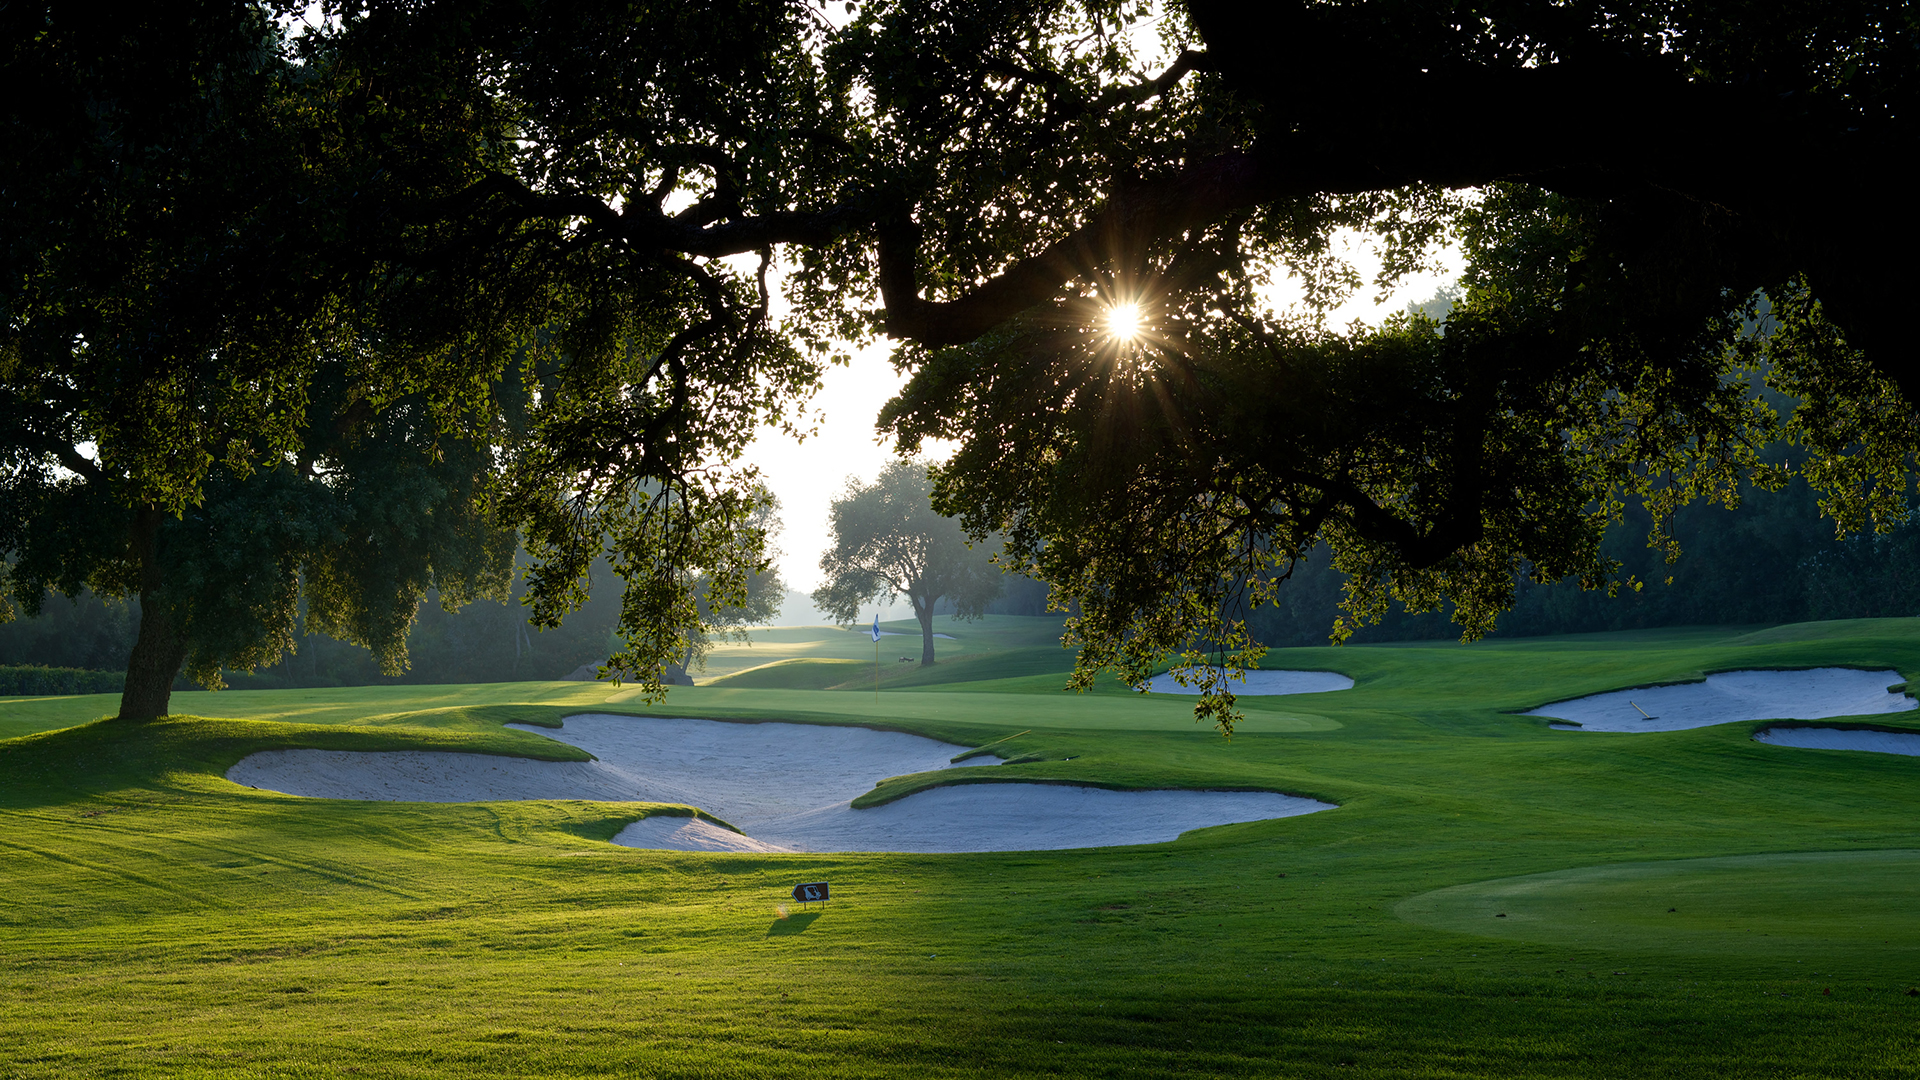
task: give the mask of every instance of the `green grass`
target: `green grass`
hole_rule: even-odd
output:
[[[1677,955],[1714,954],[1737,957],[1755,953],[1754,939],[1780,937],[1763,943],[1767,954],[1816,964],[1809,974],[1890,967],[1920,971],[1920,936],[1912,933],[1914,886],[1920,879],[1920,850],[1871,850],[1787,853],[1603,865],[1454,886],[1407,899],[1394,910],[1403,919],[1440,929],[1557,946],[1626,948],[1638,952]]]
[[[1293,699],[1246,699],[1247,724],[1231,743],[1191,721],[1191,698],[1058,691],[1070,657],[1046,645],[1046,620],[954,625],[952,660],[874,691],[816,689],[827,654],[773,656],[650,707],[611,685],[546,683],[176,695],[177,717],[149,726],[96,722],[113,700],[83,697],[1,702],[0,789],[0,1077],[83,1076],[1581,1076],[1913,1076],[1920,979],[1920,759],[1794,750],[1752,743],[1750,723],[1651,735],[1563,734],[1512,712],[1569,696],[1750,666],[1862,665],[1920,673],[1920,620],[1274,652],[1265,664],[1345,671],[1355,690]],[[1261,787],[1328,799],[1338,811],[1199,831],[1170,844],[1070,852],[952,855],[730,856],[634,851],[605,843],[620,826],[663,806],[564,802],[434,805],[303,800],[232,786],[219,776],[244,754],[269,747],[431,748],[578,757],[572,748],[499,726],[509,720],[547,724],[579,710],[874,724],[976,745],[1006,736],[997,775],[1121,786]],[[830,879],[839,898],[823,912],[775,916],[792,883]],[[1920,729],[1919,713],[1875,718],[1876,725]],[[925,782],[901,777],[875,799]]]
[[[877,650],[867,627],[785,627],[755,630],[749,643],[722,642],[711,648],[697,682],[735,686],[779,685],[823,690],[840,684],[849,689],[873,689],[877,659],[884,687],[970,681],[985,677],[980,673],[990,667],[1003,674],[1060,674],[1071,671],[1074,656],[1060,647],[1061,619],[987,616],[967,621],[938,616],[934,623],[935,640],[936,664],[931,670],[920,668],[922,644],[920,624],[911,620],[881,623],[884,633]],[[767,683],[761,673],[768,664],[786,667],[785,679]],[[821,683],[820,672],[838,673],[836,683]]]

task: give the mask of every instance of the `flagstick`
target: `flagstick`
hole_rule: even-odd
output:
[[[876,611],[871,631],[876,650],[876,681],[875,685],[876,697],[876,706],[879,702],[881,676],[880,665],[880,641],[881,633],[878,622],[878,612]]]

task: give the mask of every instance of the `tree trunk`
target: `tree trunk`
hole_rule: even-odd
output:
[[[920,666],[933,666],[935,662],[933,623],[934,597],[921,598],[909,596],[923,633],[923,653]]]
[[[141,567],[141,619],[138,637],[130,654],[119,715],[122,720],[144,721],[167,715],[172,685],[188,650],[185,638],[173,624],[160,595],[161,573],[158,563],[157,534],[164,515],[156,508],[148,507],[137,512],[133,533],[133,546]]]

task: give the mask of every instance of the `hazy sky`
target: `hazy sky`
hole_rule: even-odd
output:
[[[851,366],[830,369],[813,407],[826,415],[818,434],[800,443],[772,428],[763,428],[747,455],[783,503],[784,532],[776,540],[783,553],[778,562],[783,579],[791,589],[807,593],[820,584],[819,559],[831,543],[829,503],[843,491],[850,476],[870,484],[891,457],[891,441],[883,444],[873,429],[877,412],[905,381],[890,367],[888,346],[881,344],[857,354]],[[1462,265],[1457,253],[1447,252],[1445,272],[1411,277],[1381,304],[1374,304],[1374,289],[1365,288],[1330,318],[1329,325],[1344,325],[1356,318],[1373,324],[1410,304],[1425,301],[1456,279]],[[1379,265],[1363,246],[1347,255],[1368,281]],[[930,457],[941,458],[952,448],[929,447]],[[1286,298],[1283,285],[1275,303]]]

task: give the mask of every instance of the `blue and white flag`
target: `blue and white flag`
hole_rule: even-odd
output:
[[[872,640],[876,643],[880,642],[881,632],[878,623],[878,616],[876,612],[872,626],[871,632]]]

